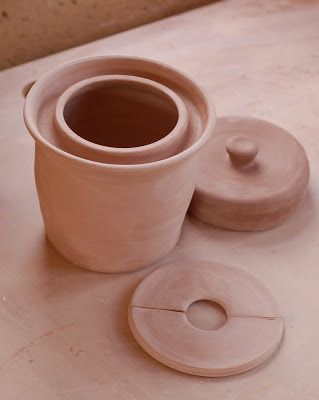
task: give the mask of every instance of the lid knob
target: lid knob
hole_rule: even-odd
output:
[[[256,142],[247,138],[240,136],[233,136],[227,140],[226,149],[228,153],[233,164],[238,165],[243,165],[251,163],[255,158],[258,152],[258,146]]]

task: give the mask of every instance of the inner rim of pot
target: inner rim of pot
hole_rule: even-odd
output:
[[[65,121],[68,126],[75,134],[88,141],[99,145],[116,148],[130,148],[144,146],[159,141],[168,135],[176,125],[179,117],[177,106],[171,97],[157,88],[137,82],[124,81],[106,82],[101,81],[89,84],[81,88],[70,97],[64,106],[63,115]]]

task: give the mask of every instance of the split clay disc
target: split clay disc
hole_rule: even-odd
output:
[[[134,337],[144,350],[157,360],[170,367],[180,371],[196,375],[214,377],[227,376],[250,370],[265,361],[277,348],[283,335],[283,321],[280,315],[275,301],[266,288],[255,278],[242,270],[207,261],[195,261],[169,265],[150,274],[136,289],[129,307],[129,324]],[[199,300],[211,300],[223,307],[227,317],[225,324],[214,330],[203,330],[191,325],[186,316],[187,307]]]
[[[254,231],[272,228],[281,224],[295,211],[305,193],[309,178],[309,164],[304,150],[297,140],[285,130],[275,125],[260,119],[240,117],[223,117],[218,120],[214,134],[201,153],[199,174],[195,191],[190,208],[190,213],[199,219],[215,226],[237,231]]]

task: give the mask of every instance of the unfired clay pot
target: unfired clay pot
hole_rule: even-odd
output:
[[[197,173],[199,151],[211,136],[215,123],[215,113],[213,103],[199,86],[181,72],[161,63],[140,58],[104,56],[79,60],[60,66],[39,79],[31,89],[26,99],[24,114],[26,126],[35,140],[35,176],[39,199],[48,239],[63,256],[74,264],[94,270],[106,272],[123,272],[142,268],[158,260],[172,249],[178,240],[182,224],[194,190]],[[124,75],[138,77],[154,81],[174,92],[184,103],[188,117],[188,124],[180,151],[173,155],[162,155],[159,161],[132,164],[117,164],[97,162],[91,151],[85,152],[79,157],[72,146],[67,149],[56,127],[55,112],[58,100],[69,87],[83,80],[106,75]],[[155,130],[160,125],[165,115],[154,113],[153,126]],[[105,135],[108,135],[106,108]],[[123,137],[127,137],[127,132],[119,132]]]

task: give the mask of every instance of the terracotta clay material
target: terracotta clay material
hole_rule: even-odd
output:
[[[174,369],[196,375],[215,377],[232,375],[252,369],[270,357],[277,348],[281,340],[283,332],[283,322],[276,303],[266,288],[256,278],[241,270],[216,263],[207,261],[194,260],[181,263],[176,263],[157,270],[144,279],[135,291],[129,307],[129,324],[134,337],[145,351],[159,361]],[[210,300],[220,305],[225,311],[227,318],[223,325],[214,330],[204,330],[194,326],[187,319],[187,309],[197,300]]]
[[[188,124],[188,113],[184,102],[170,89],[156,82],[139,77],[115,75],[106,75],[83,80],[71,86],[62,94],[57,102],[55,113],[55,120],[58,132],[65,148],[70,152],[80,157],[86,157],[99,162],[115,164],[132,164],[156,161],[175,155],[181,150],[185,137]]]
[[[35,176],[40,205],[48,238],[55,248],[67,259],[77,265],[94,270],[106,272],[121,272],[139,269],[155,262],[169,252],[175,245],[179,237],[182,224],[194,190],[198,165],[198,153],[212,133],[215,122],[215,113],[213,103],[200,88],[189,78],[182,73],[166,65],[152,61],[138,58],[105,56],[75,61],[59,67],[37,80],[27,96],[24,110],[25,122],[36,143],[35,150]],[[176,93],[185,105],[188,116],[188,125],[181,150],[176,154],[154,162],[135,164],[110,164],[98,162],[92,158],[91,151],[79,158],[73,148],[67,149],[56,128],[54,117],[58,99],[71,86],[85,79],[117,74],[140,77],[154,81]],[[158,121],[154,120],[155,129]]]
[[[223,117],[218,120],[214,136],[205,147],[201,153],[199,175],[190,208],[190,213],[199,219],[215,226],[238,231],[254,231],[272,228],[281,224],[295,211],[305,194],[309,178],[309,164],[304,150],[297,140],[282,128],[263,120],[243,117]]]

